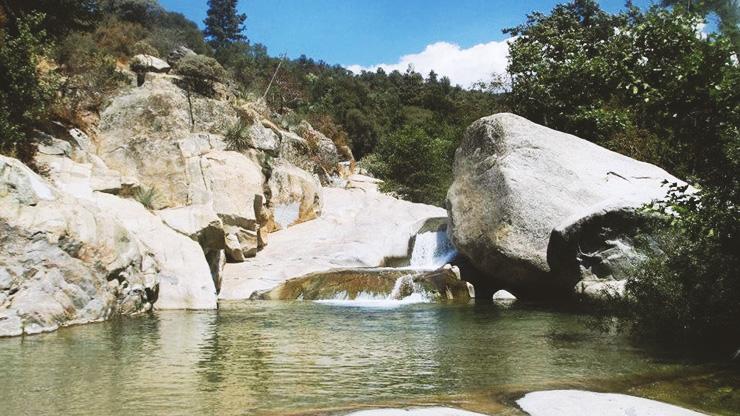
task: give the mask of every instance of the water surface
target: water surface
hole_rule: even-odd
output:
[[[244,302],[223,304],[218,312],[160,312],[152,315],[64,329],[52,334],[0,340],[0,402],[3,415],[82,414],[115,415],[149,414],[164,415],[200,414],[245,415],[339,413],[343,410],[377,405],[444,404],[493,413],[520,414],[512,404],[518,393],[549,388],[576,387],[600,391],[625,391],[638,384],[656,387],[656,382],[705,373],[707,369],[645,352],[621,336],[588,330],[588,321],[571,314],[524,306],[413,304],[390,309],[351,308],[308,302]],[[720,413],[733,414],[736,403],[725,400]],[[682,404],[682,397],[669,394],[661,399]],[[703,411],[700,398],[689,403]],[[740,387],[730,382],[731,395]]]

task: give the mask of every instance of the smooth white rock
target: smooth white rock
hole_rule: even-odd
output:
[[[140,204],[132,200],[123,199],[110,195],[96,192],[94,196],[96,205],[103,211],[112,215],[150,249],[160,267],[159,279],[160,277],[159,295],[154,308],[161,309],[216,309],[217,302],[215,285],[201,247],[197,243],[186,236],[177,232],[168,226],[158,217],[147,210]]]
[[[622,394],[602,393],[574,390],[554,390],[528,393],[521,399],[517,400],[518,405],[531,416],[591,416],[595,415],[604,416],[701,416],[703,414],[676,406],[656,401]]]
[[[502,301],[512,301],[517,300],[516,296],[505,290],[499,290],[493,294],[493,300]]]

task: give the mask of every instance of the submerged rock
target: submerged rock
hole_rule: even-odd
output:
[[[416,293],[429,300],[468,302],[473,296],[467,282],[461,281],[450,267],[431,272],[417,271],[406,269],[384,268],[366,268],[364,269],[346,269],[315,273],[286,281],[271,290],[254,293],[251,299],[270,300],[320,300],[333,299],[354,300],[363,298],[397,300],[401,300]]]
[[[347,416],[485,416],[485,415],[464,410],[445,407],[417,407],[419,408],[397,409],[387,408],[357,411],[347,414]]]
[[[618,212],[634,212],[635,208],[665,196],[667,189],[661,185],[665,182],[682,182],[656,166],[637,161],[576,137],[541,126],[513,114],[497,114],[477,121],[467,131],[455,157],[454,180],[447,197],[451,237],[457,249],[491,280],[493,286],[503,287],[527,296],[552,296],[553,290],[572,293],[574,284],[582,278],[580,268],[592,269],[594,264],[575,250],[579,242],[589,241],[594,250],[605,253],[602,258],[614,259],[608,251],[616,245],[607,241],[617,237],[623,240],[636,234],[634,222],[624,220],[618,230],[609,228],[616,223],[606,218]],[[627,261],[610,260],[599,262],[601,270],[591,272],[600,277],[612,275],[616,278],[623,276]],[[549,250],[553,231],[563,242]],[[629,248],[622,256],[626,259],[636,254]]]
[[[676,406],[652,400],[620,394],[601,393],[573,390],[554,390],[529,393],[517,401],[518,405],[531,416],[589,416],[593,415],[608,416],[703,416],[703,414]]]

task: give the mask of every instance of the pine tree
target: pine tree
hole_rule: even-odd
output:
[[[208,37],[211,44],[215,49],[220,49],[229,44],[234,42],[247,40],[243,34],[244,28],[244,23],[247,18],[246,14],[237,14],[237,6],[238,0],[208,0],[209,9],[207,13],[207,18],[203,21],[206,27],[204,34]]]

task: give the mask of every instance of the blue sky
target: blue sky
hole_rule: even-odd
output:
[[[363,69],[373,70],[380,66],[387,70],[398,69],[402,71],[411,63],[419,72],[427,73],[432,69],[451,78],[453,82],[466,86],[494,72],[501,72],[505,69],[507,47],[502,29],[524,23],[526,14],[534,10],[547,12],[559,1],[554,0],[319,0],[239,0],[239,10],[248,15],[246,34],[250,40],[266,45],[270,54],[276,56],[285,53],[292,59],[302,54],[334,64],[340,64],[356,71]],[[166,9],[180,12],[201,25],[207,11],[207,0],[159,0]],[[614,11],[623,8],[624,0],[605,0],[599,3],[607,10]],[[635,0],[636,6],[645,7],[651,4],[652,0]]]
[[[247,35],[251,40],[265,44],[273,56],[287,52],[289,57],[297,57],[303,53],[314,58],[345,65],[356,64],[367,66],[384,62],[394,62],[403,55],[421,51],[427,45],[441,41],[458,44],[465,48],[481,43],[505,39],[500,30],[523,22],[527,13],[534,10],[549,11],[558,1],[542,0],[499,1],[495,0],[240,0],[239,9],[248,15]],[[207,9],[207,0],[159,0],[167,9],[181,12],[201,25]],[[607,0],[600,3],[608,10],[618,10],[624,5],[624,0]],[[636,5],[643,6],[650,4],[650,0],[637,0]]]

